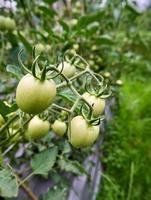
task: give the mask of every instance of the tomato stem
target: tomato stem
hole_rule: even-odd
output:
[[[38,55],[34,60],[32,64],[31,71],[32,71],[32,75],[36,78],[37,78],[36,73],[36,68],[37,60],[39,59],[40,55]]]

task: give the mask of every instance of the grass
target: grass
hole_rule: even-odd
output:
[[[118,108],[114,117],[108,130],[103,148],[103,150],[104,176],[98,196],[97,200],[147,200],[151,199],[151,132],[151,81],[146,82],[138,80],[134,80],[127,78],[123,75],[124,86],[120,89],[119,93],[118,102]]]

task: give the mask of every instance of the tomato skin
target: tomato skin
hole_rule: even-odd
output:
[[[16,94],[16,101],[19,108],[23,111],[30,114],[37,114],[45,110],[51,104],[53,100],[56,95],[56,86],[54,81],[52,80],[49,81],[47,80],[42,81],[36,78],[29,74],[27,74],[21,79],[17,87]]]
[[[40,43],[36,45],[35,48],[36,53],[39,54],[43,53],[45,50],[45,46],[42,44]]]
[[[63,75],[69,78],[73,76],[76,72],[76,69],[74,65],[71,65],[71,64],[64,61],[63,66],[64,64],[64,67],[62,73]],[[62,63],[60,63],[58,67],[58,70],[61,71],[62,69]]]
[[[1,16],[0,17],[0,29],[3,30],[10,30],[8,31],[13,30],[14,30],[16,26],[16,24],[14,20],[9,17]]]
[[[105,108],[105,100],[90,94],[87,92],[86,92],[82,95],[86,101],[92,106],[93,110],[93,116],[97,118],[98,117],[102,114]]]
[[[38,139],[45,136],[49,131],[50,125],[51,124],[47,121],[45,121],[41,120],[38,116],[36,116],[32,118],[28,125],[27,129],[25,133],[25,138],[28,140],[33,140]]]
[[[59,136],[63,136],[65,133],[67,129],[67,127],[66,123],[58,120],[55,120],[55,121],[52,125],[51,127],[55,134],[57,134]]]
[[[4,16],[0,16],[0,30],[6,29],[5,28],[5,17]]]
[[[5,20],[5,28],[8,30],[14,30],[16,26],[15,21],[12,19],[8,17],[6,17]]]
[[[69,139],[71,144],[75,147],[79,147],[79,148],[91,146],[96,140],[99,135],[99,126],[97,126],[89,125],[86,121],[82,116],[75,116],[71,121],[71,130]]]

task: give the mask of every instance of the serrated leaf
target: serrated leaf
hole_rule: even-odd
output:
[[[20,80],[21,79],[23,75],[20,67],[19,66],[11,65],[7,65],[6,69],[7,71],[8,72],[15,76],[16,78]]]
[[[79,162],[70,160],[65,158],[61,158],[63,159],[60,159],[58,163],[61,169],[67,172],[71,172],[77,175],[81,175],[83,173],[87,174],[85,173],[87,173],[84,168]]]
[[[17,178],[13,175],[11,170],[7,168],[6,168],[0,171],[0,196],[3,197],[9,197],[7,198],[17,197],[18,193],[18,189]]]
[[[14,104],[9,106],[10,105],[5,104],[1,99],[0,101],[0,113],[4,116],[8,115],[8,114],[17,110],[18,108],[17,104],[15,102]]]
[[[58,149],[55,145],[54,147],[52,147],[41,152],[35,155],[31,161],[31,166],[33,170],[33,173],[36,174],[47,176],[49,171],[51,170],[56,160],[57,155],[58,151]]]
[[[72,94],[70,90],[68,89],[63,90],[65,91],[61,91],[57,93],[57,95],[62,97],[66,100],[70,102],[75,102],[76,98],[76,96]]]
[[[66,189],[64,188],[65,189],[57,188],[56,189],[52,189],[50,190],[45,194],[44,195],[42,199],[43,200],[64,200],[65,199]]]

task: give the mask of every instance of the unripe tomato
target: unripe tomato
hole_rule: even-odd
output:
[[[5,124],[5,120],[1,114],[0,115],[0,129],[2,126],[3,125]]]
[[[93,116],[96,117],[100,116],[104,110],[105,108],[105,100],[100,98],[93,95],[91,95],[87,92],[86,92],[82,95],[86,101],[92,106],[93,110]]]
[[[45,46],[42,44],[40,43],[36,45],[35,48],[36,54],[40,54],[44,52],[45,50]]]
[[[47,80],[42,81],[36,78],[29,74],[27,74],[21,79],[17,87],[16,94],[16,101],[19,108],[23,111],[30,114],[37,114],[45,110],[51,104],[53,100],[56,95],[56,86],[54,81],[52,80],[49,81]]]
[[[116,84],[120,86],[123,85],[123,81],[122,80],[118,80],[117,79]]]
[[[58,120],[55,120],[55,121],[52,125],[51,127],[54,132],[55,133],[59,136],[63,136],[65,133],[67,129],[67,127],[66,123]]]
[[[0,16],[0,30],[6,29],[5,28],[5,17],[4,16]]]
[[[76,72],[76,70],[75,66],[70,64],[71,63],[64,62],[63,65],[63,69],[62,74],[67,77],[69,78],[73,76]],[[58,70],[61,71],[62,67],[62,63],[60,63],[58,67]]]
[[[45,51],[48,52],[50,52],[51,48],[51,47],[48,43],[45,47]]]
[[[26,131],[25,134],[26,139],[31,140],[38,139],[45,136],[49,131],[50,125],[48,121],[44,121],[42,120],[37,116],[35,116],[35,117],[31,119],[29,123]]]
[[[75,51],[79,49],[79,45],[78,44],[74,44],[73,47],[73,48]]]
[[[105,72],[104,75],[106,78],[112,77],[111,76],[110,72]]]
[[[82,116],[75,116],[71,121],[71,127],[70,138],[70,143],[75,147],[87,147],[91,145],[95,142],[98,137],[99,133],[99,126],[97,126],[89,125],[86,121]]]
[[[14,30],[16,26],[15,21],[12,19],[8,17],[6,17],[4,23],[5,21],[5,29],[10,30]]]

